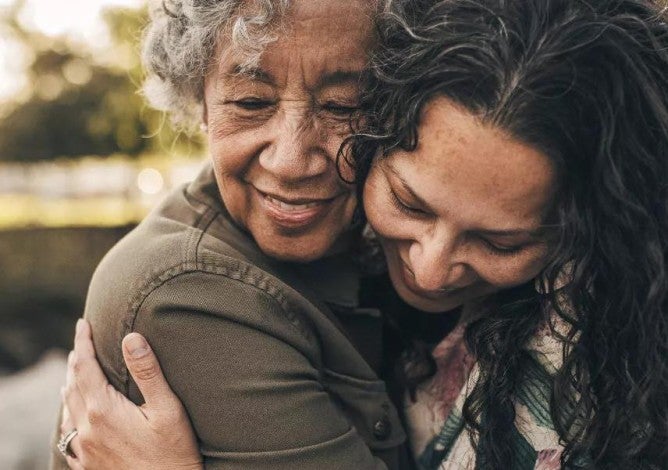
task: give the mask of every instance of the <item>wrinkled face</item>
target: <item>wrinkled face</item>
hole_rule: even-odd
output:
[[[545,265],[548,248],[543,222],[554,193],[555,173],[549,158],[498,129],[484,124],[476,117],[444,98],[435,98],[425,107],[419,129],[419,146],[412,152],[398,151],[378,161],[371,170],[364,189],[364,204],[368,220],[377,233],[386,254],[390,276],[397,291],[408,303],[424,311],[437,312],[447,311],[496,291],[526,282],[535,277]]]
[[[208,126],[209,146],[222,198],[233,219],[248,231],[266,254],[283,260],[310,261],[339,249],[350,225],[355,205],[353,188],[343,182],[337,173],[335,159],[343,138],[349,133],[349,115],[358,104],[359,76],[367,61],[367,51],[372,44],[372,19],[368,0],[299,0],[292,3],[284,28],[278,30],[278,39],[266,48],[258,68],[247,73],[239,72],[240,58],[231,50],[218,50],[218,62],[205,81],[205,121]]]

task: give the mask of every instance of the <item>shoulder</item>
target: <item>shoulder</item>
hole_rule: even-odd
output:
[[[90,285],[85,312],[92,325],[101,363],[115,387],[122,389],[128,378],[119,346],[124,335],[140,327],[149,332],[157,323],[174,321],[204,330],[212,320],[219,324],[234,322],[271,334],[311,355],[316,353],[316,342],[308,324],[308,316],[317,315],[317,310],[284,282],[260,266],[263,256],[252,251],[253,243],[227,219],[222,205],[202,197],[190,188],[182,188],[171,195],[137,227],[108,253],[97,268]]]

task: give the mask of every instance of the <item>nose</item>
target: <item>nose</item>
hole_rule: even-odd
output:
[[[304,106],[299,106],[299,109],[292,109],[281,112],[277,119],[271,143],[261,153],[259,159],[260,165],[278,179],[284,181],[297,181],[316,177],[326,172],[331,162],[324,145],[326,138],[319,131],[316,120]]]
[[[444,289],[454,289],[465,285],[468,269],[462,257],[461,249],[458,245],[456,238],[445,230],[441,230],[437,233],[425,233],[420,239],[413,242],[408,253],[410,265],[418,288],[427,291],[436,291]]]

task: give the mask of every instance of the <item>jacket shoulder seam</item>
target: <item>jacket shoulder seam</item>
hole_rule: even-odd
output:
[[[286,295],[279,286],[275,285],[269,278],[258,273],[253,273],[253,266],[241,260],[234,260],[241,266],[231,267],[223,264],[211,263],[196,263],[192,261],[185,261],[165,270],[160,274],[149,280],[131,300],[128,313],[124,319],[122,337],[134,331],[135,322],[141,307],[150,294],[164,284],[182,275],[201,273],[221,276],[251,286],[275,302],[280,308],[283,315],[297,332],[310,343],[314,337],[295,310],[290,299]],[[120,375],[128,394],[129,378],[127,367],[123,367]]]

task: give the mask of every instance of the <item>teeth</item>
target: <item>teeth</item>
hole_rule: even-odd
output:
[[[290,204],[276,199],[269,196],[265,196],[266,200],[283,210],[287,212],[297,212],[309,209],[317,206],[320,202],[315,202],[304,204]]]

